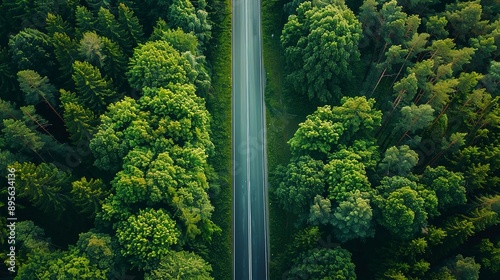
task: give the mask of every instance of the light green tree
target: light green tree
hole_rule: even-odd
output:
[[[203,100],[195,95],[193,85],[178,85],[170,85],[166,88],[144,88],[142,97],[137,101],[127,98],[110,105],[107,112],[101,116],[101,123],[95,136],[91,141],[90,146],[96,158],[95,165],[103,169],[118,171],[123,159],[133,147],[147,147],[159,152],[163,151],[175,145],[201,148],[209,155],[214,148],[209,136],[210,119]]]
[[[140,210],[138,214],[129,216],[127,220],[121,222],[117,225],[116,236],[121,247],[120,251],[123,256],[128,258],[130,263],[142,270],[149,270],[158,267],[160,260],[170,252],[172,246],[178,243],[178,239],[180,235],[179,231],[176,227],[176,222],[171,218],[169,214],[162,210],[148,209]]]
[[[399,188],[392,192],[383,200],[379,197],[375,200],[380,210],[379,223],[392,233],[396,237],[402,239],[410,239],[426,225],[427,221],[427,214],[425,210],[425,201],[418,193],[418,192],[407,186],[405,187]]]
[[[209,264],[199,256],[192,252],[182,251],[171,251],[162,258],[158,267],[153,270],[146,273],[145,278],[147,280],[168,280],[172,279],[187,280],[193,279],[202,280],[210,280],[215,279],[209,275],[212,270],[211,264]]]
[[[355,159],[349,158],[344,159],[333,159],[325,165],[325,172],[328,189],[328,198],[339,203],[346,200],[351,194],[357,190],[364,192],[371,192],[371,185],[366,174],[366,172],[364,164]]]
[[[139,45],[135,50],[129,64],[129,70],[126,74],[130,85],[134,88],[141,89],[145,87],[166,87],[170,83],[174,84],[178,83],[183,84],[188,83],[192,83],[196,77],[196,71],[192,68],[187,59],[181,56],[179,52],[172,47],[169,43],[162,41],[154,41]]]

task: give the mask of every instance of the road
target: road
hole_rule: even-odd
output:
[[[264,86],[260,18],[260,0],[233,0],[233,37],[232,48],[233,102],[232,106],[233,144],[233,279],[238,280],[254,279],[259,280],[268,280],[269,247],[267,199],[267,169],[265,123]]]

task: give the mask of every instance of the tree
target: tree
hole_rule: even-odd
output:
[[[177,252],[175,251],[171,251],[162,258],[158,267],[146,273],[145,278],[147,280],[151,280],[155,279],[160,280],[167,280],[171,279],[188,280],[192,279],[203,280],[210,280],[215,279],[209,275],[212,270],[211,264],[209,264],[199,256],[192,252],[182,251]]]
[[[166,22],[160,19],[157,23],[149,40],[151,41],[155,41],[159,40],[168,42],[172,47],[180,52],[183,57],[187,59],[191,66],[196,72],[196,76],[194,83],[197,89],[197,94],[203,97],[207,96],[211,83],[210,77],[208,73],[208,68],[206,60],[201,51],[199,45],[198,40],[193,32],[186,33],[180,28],[172,29],[167,26]]]
[[[452,260],[449,263],[443,270],[448,273],[452,275],[454,279],[461,280],[475,280],[479,279],[479,272],[481,265],[475,262],[474,258],[470,257],[464,257],[459,254]]]
[[[336,106],[332,108],[332,113],[337,120],[343,124],[346,129],[344,135],[343,143],[348,143],[354,136],[358,136],[358,138],[366,138],[376,127],[380,126],[382,117],[382,112],[374,109],[375,105],[375,99],[367,99],[363,96],[359,97],[345,97],[341,99],[341,106]]]
[[[9,135],[9,139],[8,143],[6,143],[8,147],[21,151],[28,149],[37,154],[42,148],[45,144],[39,134],[33,131],[21,120],[7,119],[3,119],[3,127],[2,131],[4,135]]]
[[[66,129],[70,135],[70,140],[76,145],[89,142],[92,135],[97,131],[98,119],[91,109],[86,108],[80,104],[80,100],[76,96],[76,94],[63,90],[61,90],[60,99],[64,110],[63,117],[65,123]]]
[[[326,154],[331,153],[338,142],[345,129],[342,123],[335,121],[337,120],[333,117],[332,108],[327,105],[323,107],[320,107],[312,114],[308,116],[305,121],[299,124],[299,127],[292,138],[287,142],[290,146],[292,154],[297,156],[303,154],[309,153],[314,155],[319,153],[324,158]]]
[[[124,79],[124,73],[126,66],[126,58],[118,45],[108,38],[99,36],[94,32],[86,32],[80,41],[79,52],[80,58],[99,68],[104,73],[111,77],[116,84],[120,87]]]
[[[354,14],[345,4],[341,3],[326,5],[317,5],[310,2],[303,2],[297,9],[297,15],[291,15],[284,27],[281,38],[281,42],[285,51],[287,80],[298,93],[308,96],[310,100],[318,100],[322,103],[334,100],[338,101],[342,95],[340,86],[352,80],[352,71],[349,66],[358,61],[360,56],[357,46],[361,35],[361,26]]]
[[[82,35],[87,32],[91,32],[91,31],[95,30],[96,20],[95,16],[86,7],[82,6],[78,6],[76,9],[75,13],[76,23],[76,32],[77,38],[81,38]]]
[[[208,13],[204,10],[206,5],[206,1],[198,1],[198,4],[203,3],[198,9],[195,8],[190,0],[172,0],[172,3],[169,8],[168,21],[169,25],[173,28],[181,28],[185,33],[193,32],[200,42],[200,46],[203,50],[209,42],[211,38],[211,31],[212,27],[208,20]]]
[[[125,31],[119,23],[114,15],[107,9],[103,7],[100,7],[97,16],[95,27],[99,34],[115,42],[117,42],[120,47],[127,52],[130,52],[132,49],[132,38],[128,37],[129,33]]]
[[[128,205],[169,206],[168,209],[172,209],[171,216],[177,220],[184,233],[182,240],[187,239],[193,239],[199,234],[208,239],[217,228],[210,220],[214,208],[210,203],[207,192],[208,184],[204,170],[206,163],[205,155],[199,150],[194,149],[173,147],[170,151],[166,151],[156,155],[149,150],[144,149],[134,149],[125,157],[123,170],[118,173],[112,183],[116,193],[115,198]]]
[[[169,214],[160,209],[158,210],[148,208],[140,211],[137,215],[132,215],[125,221],[120,222],[117,226],[116,232],[116,236],[121,247],[120,251],[123,256],[128,258],[130,263],[142,270],[150,270],[158,267],[160,260],[170,252],[172,246],[178,243],[178,239],[180,235],[179,231],[176,227],[176,222],[171,218]]]
[[[481,260],[482,267],[483,267],[488,270],[492,273],[497,273],[500,269],[500,242],[497,242],[496,244],[492,242],[488,239],[483,239],[480,244],[479,248],[481,252],[484,256]]]
[[[356,279],[355,266],[351,261],[351,254],[346,250],[341,248],[329,249],[324,248],[320,249],[315,248],[301,254],[298,258],[294,260],[294,265],[289,272],[286,279]]]
[[[115,264],[115,259],[117,254],[116,249],[113,244],[112,237],[107,234],[90,231],[89,232],[81,233],[75,246],[75,249],[82,255],[86,256],[89,260],[90,265],[94,265],[103,270],[112,269]]]
[[[35,29],[27,28],[9,38],[9,48],[12,58],[12,62],[16,65],[18,70],[33,70],[43,76],[49,76],[51,73],[51,69],[54,65],[53,45],[52,44],[49,36]]]
[[[164,20],[160,19],[157,23],[148,41],[157,41],[162,40],[167,42],[173,47],[181,53],[190,52],[193,54],[198,54],[197,47],[198,49],[198,41],[195,35],[191,32],[184,32],[181,28],[173,29],[169,28]]]
[[[346,98],[341,99],[341,106],[332,107],[328,105],[319,108],[312,114],[308,116],[304,122],[300,124],[298,129],[292,138],[288,142],[291,148],[292,155],[310,154],[313,158],[320,159],[325,159],[328,154],[337,150],[338,144],[348,145],[352,143],[351,140],[357,136],[360,138],[367,138],[372,130],[376,127],[380,125],[382,114],[379,110],[372,109],[376,100],[363,97]],[[362,143],[358,142],[358,145]]]
[[[73,64],[73,73],[72,77],[75,84],[78,95],[78,99],[88,108],[96,110],[98,112],[103,112],[108,104],[115,100],[118,96],[114,91],[111,82],[102,77],[101,72],[97,68],[86,62],[75,61]]]
[[[355,159],[351,158],[339,159],[337,158],[332,160],[325,165],[325,171],[328,189],[328,198],[339,203],[346,200],[354,191],[371,192],[370,183],[367,176],[364,164]]]
[[[27,104],[35,105],[42,100],[54,109],[53,107],[55,103],[55,96],[56,90],[47,77],[42,77],[36,72],[32,70],[22,70],[17,73],[19,84],[21,89],[25,95],[24,98]]]
[[[73,35],[75,30],[71,27],[70,27],[69,23],[62,18],[61,15],[57,14],[48,13],[47,16],[45,29],[47,30],[47,35],[52,36],[56,33],[62,33],[60,34],[68,33]]]
[[[315,195],[323,193],[325,188],[324,175],[324,165],[321,161],[312,159],[311,157],[306,155],[292,160],[284,170],[282,175],[283,179],[276,190],[276,195],[278,198],[284,209],[298,214],[303,213],[308,209],[312,202]]]
[[[38,226],[35,225],[33,221],[29,220],[24,221],[16,222],[16,248],[20,249],[16,254],[16,261],[21,271],[24,265],[29,265],[29,261],[30,257],[33,253],[37,251],[44,252],[50,252],[50,238],[46,237],[44,230]]]
[[[428,18],[428,20],[426,24],[426,29],[427,33],[431,34],[439,39],[443,39],[447,37],[449,33],[446,29],[446,28],[448,24],[448,21],[445,16],[433,15]]]
[[[19,191],[19,196],[28,198],[29,201],[35,206],[40,208],[45,212],[50,213],[58,217],[59,217],[66,208],[69,199],[68,196],[68,186],[71,178],[69,173],[59,170],[55,165],[51,164],[43,163],[36,165],[30,162],[25,162],[21,163],[17,162],[11,165],[18,173],[16,183],[16,187]]]
[[[405,145],[399,147],[393,146],[386,150],[384,157],[379,164],[379,169],[387,175],[394,174],[394,175],[403,176],[408,175],[418,162],[418,155],[415,151],[411,150],[409,146]]]
[[[449,171],[443,166],[439,166],[435,168],[427,167],[424,172],[421,181],[429,188],[435,191],[438,199],[438,206],[440,210],[445,210],[455,206],[462,205],[467,202],[465,184],[463,176],[461,173]]]
[[[367,197],[368,195],[359,191],[355,191],[345,200],[339,203],[339,205],[332,214],[331,223],[334,226],[333,231],[336,238],[343,242],[358,238],[364,239],[365,238],[374,236],[374,225],[372,219],[373,213],[370,205],[370,201]]]
[[[201,148],[209,155],[214,148],[209,136],[209,116],[202,99],[196,96],[192,85],[170,85],[166,88],[144,88],[142,97],[137,101],[127,97],[120,101],[110,105],[107,112],[101,116],[101,123],[95,136],[91,141],[90,146],[96,158],[95,165],[105,170],[112,170],[117,171],[122,164],[122,160],[134,146],[153,148],[156,152],[161,152],[175,145],[183,147],[187,146],[195,148]]]
[[[328,198],[324,198],[320,195],[316,195],[314,199],[314,201],[310,208],[310,212],[308,220],[308,223],[314,225],[325,225],[329,223],[330,223],[331,217],[331,203],[329,199]]]
[[[84,177],[79,180],[72,182],[71,199],[75,205],[79,207],[81,212],[89,215],[93,216],[99,211],[104,200],[109,194],[109,190],[102,181],[101,179],[92,179],[88,180]]]
[[[125,37],[132,41],[131,47],[135,47],[144,40],[144,35],[143,28],[139,21],[139,19],[135,16],[133,11],[121,2],[118,6],[118,21],[121,26],[121,29],[125,31],[129,35]]]
[[[20,267],[16,279],[24,280],[33,279],[90,279],[94,280],[103,279],[109,279],[106,274],[107,274],[110,268],[101,269],[96,265],[91,264],[89,259],[85,256],[80,255],[79,251],[73,248],[67,251],[46,251],[35,250],[31,253],[28,264]]]
[[[467,35],[474,35],[481,32],[481,29],[485,27],[486,21],[481,21],[482,7],[479,1],[468,1],[466,2],[459,2],[446,5],[446,10],[445,15],[451,25],[453,32],[453,34],[461,39],[465,39]]]
[[[103,52],[103,48],[100,37],[94,32],[85,32],[80,42],[79,53],[82,58],[93,65],[102,67],[104,64],[104,60],[106,57]]]
[[[169,43],[161,41],[154,41],[139,45],[135,50],[129,64],[129,70],[126,74],[130,85],[134,88],[139,89],[146,87],[167,87],[168,83],[177,84],[193,83],[196,76],[196,72],[185,58],[180,55],[178,51],[173,48]]]
[[[77,59],[78,55],[78,42],[73,39],[68,35],[64,33],[55,32],[52,36],[53,43],[55,56],[59,65],[59,70],[60,76],[59,80],[64,84],[69,85],[69,81],[71,81],[71,75],[73,71],[73,62]]]
[[[426,225],[427,219],[427,214],[425,210],[425,201],[416,191],[407,186],[396,189],[392,192],[384,199],[377,197],[375,201],[378,205],[380,212],[379,223],[392,233],[396,237],[402,239],[410,239]]]

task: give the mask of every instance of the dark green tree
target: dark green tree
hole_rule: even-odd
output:
[[[60,97],[63,109],[64,109],[63,117],[66,125],[66,129],[70,135],[70,139],[74,144],[81,143],[81,141],[90,141],[91,136],[96,132],[96,128],[98,123],[98,120],[94,113],[89,109],[82,106],[79,101],[75,94],[61,89],[61,95]]]
[[[321,161],[313,159],[306,155],[298,158],[289,163],[287,167],[284,170],[283,179],[276,191],[276,195],[278,198],[284,209],[298,214],[305,213],[313,201],[314,195],[323,193],[325,188],[324,171],[323,172],[324,165]]]
[[[49,36],[42,32],[35,29],[27,28],[26,29],[9,38],[9,49],[12,59],[13,64],[17,67],[18,70],[33,70],[43,76],[50,76],[52,68],[54,65],[54,61],[53,46]]]
[[[98,12],[96,21],[95,28],[101,36],[106,37],[111,40],[117,43],[121,48],[127,52],[131,52],[133,43],[132,38],[129,37],[129,34],[118,21],[114,15],[106,8],[100,7]]]
[[[478,247],[483,255],[483,258],[481,258],[481,266],[488,270],[492,273],[497,273],[500,269],[500,242],[494,243],[487,239],[483,239]]]
[[[118,21],[121,26],[121,29],[125,31],[128,35],[124,38],[128,38],[132,43],[133,48],[144,41],[144,35],[143,28],[138,19],[134,14],[135,13],[124,4],[120,3],[118,6]]]
[[[283,29],[281,40],[285,53],[287,77],[287,82],[300,94],[308,96],[310,100],[317,100],[323,103],[330,101],[339,101],[342,96],[341,85],[347,84],[352,81],[352,69],[348,66],[359,61],[360,54],[357,47],[361,34],[361,25],[351,10],[341,1],[324,1],[333,4],[325,5],[307,1],[301,4],[297,9],[297,15],[291,15]]]
[[[27,198],[31,204],[46,212],[58,217],[67,209],[69,199],[68,195],[71,176],[68,172],[61,171],[53,164],[42,163],[38,165],[28,162],[21,163],[17,162],[11,165],[11,167],[15,168],[17,173],[16,187],[19,191],[19,196]]]
[[[410,239],[426,225],[428,216],[425,207],[425,200],[420,196],[418,192],[407,186],[396,189],[389,193],[387,197],[383,199],[377,197],[375,201],[380,210],[379,223],[392,233],[396,237],[402,239]]]
[[[104,78],[103,78],[99,69],[86,62],[75,61],[73,64],[73,73],[72,78],[75,83],[78,100],[89,109],[95,110],[98,112],[103,112],[108,104],[114,101],[118,98],[118,94],[113,89],[112,82]]]
[[[466,195],[465,182],[462,173],[448,171],[444,166],[439,166],[435,168],[427,167],[423,174],[421,182],[431,189],[435,191],[438,199],[438,206],[440,210],[445,210],[452,207],[465,204],[467,202]]]
[[[316,248],[303,253],[294,261],[294,265],[289,272],[286,279],[332,279],[356,279],[355,266],[351,260],[351,254],[346,250],[341,248],[329,249],[316,249]]]

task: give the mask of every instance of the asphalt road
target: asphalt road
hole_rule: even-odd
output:
[[[260,19],[260,0],[233,0],[233,20],[232,27],[233,37],[232,48],[233,102],[232,106],[233,142],[233,279],[238,280],[254,279],[259,280],[268,280],[269,247],[267,199],[267,166],[265,136],[264,84]]]

